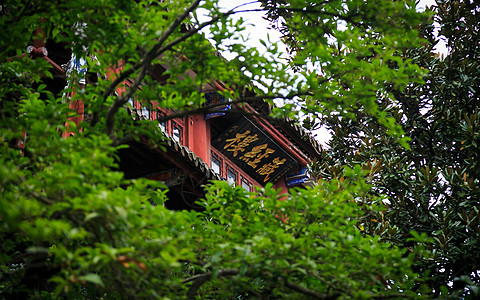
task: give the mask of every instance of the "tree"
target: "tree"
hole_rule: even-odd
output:
[[[356,118],[342,118],[325,114],[321,123],[331,130],[333,134],[325,160],[314,166],[319,175],[326,179],[340,177],[344,166],[361,165],[369,172],[368,183],[372,184],[372,194],[384,197],[387,209],[381,212],[369,212],[362,225],[365,231],[403,248],[407,247],[414,252],[418,243],[410,241],[410,230],[426,234],[431,240],[421,245],[429,249],[430,255],[418,255],[414,267],[426,280],[437,296],[448,292],[454,297],[477,297],[480,280],[479,267],[479,188],[480,178],[478,160],[479,115],[478,68],[479,44],[478,26],[480,6],[472,1],[438,1],[431,9],[432,17],[425,19],[420,28],[420,34],[425,40],[420,47],[407,47],[396,53],[399,59],[410,59],[422,69],[430,71],[424,78],[424,83],[410,82],[404,90],[387,83],[384,87],[389,94],[377,94],[375,100],[383,112],[400,124],[406,135],[411,138],[410,149],[400,146],[390,135],[380,120],[373,118],[367,109],[361,108],[354,112]],[[303,40],[296,27],[287,22],[282,28],[296,52]],[[434,53],[434,48],[440,38],[446,40],[449,51],[445,57]],[[271,19],[284,16],[283,10],[268,2],[271,7]],[[435,26],[440,27],[437,38],[434,34]],[[301,12],[305,17],[311,15]],[[397,64],[389,65],[395,69]]]
[[[241,88],[226,93],[238,103],[262,99],[273,105],[273,98],[285,98],[302,105],[299,112],[291,102],[272,110],[272,117],[294,117],[300,113],[324,114],[328,112],[349,119],[358,108],[379,121],[391,135],[405,145],[401,130],[376,102],[376,95],[387,93],[387,86],[399,87],[422,74],[420,68],[394,52],[418,43],[415,26],[421,19],[412,6],[381,1],[374,6],[392,14],[385,19],[372,13],[372,7],[362,1],[332,2],[319,9],[326,26],[308,27],[298,9],[308,7],[307,2],[295,1],[290,9],[298,26],[298,38],[305,42],[294,63],[298,69],[305,66],[304,58],[315,57],[322,67],[322,72],[303,71],[303,77],[293,76],[275,59],[279,55],[274,47],[268,48],[272,55],[265,57],[241,44],[235,32],[242,30],[242,23],[232,23],[228,16],[240,10],[221,12],[214,1],[85,1],[81,2],[61,1],[36,3],[11,0],[1,6],[0,72],[1,126],[0,185],[1,297],[80,298],[177,298],[181,297],[248,298],[352,298],[416,297],[429,292],[411,268],[413,255],[404,255],[405,250],[365,234],[362,211],[375,212],[383,198],[371,194],[362,169],[357,166],[341,168],[342,177],[321,181],[313,188],[294,192],[283,202],[271,185],[250,194],[221,182],[209,185],[203,212],[187,211],[176,212],[150,205],[150,200],[160,203],[166,200],[166,187],[150,180],[125,180],[117,168],[116,152],[141,134],[157,144],[164,140],[157,124],[132,118],[124,108],[132,96],[147,105],[154,99],[161,107],[178,110],[180,114],[203,112],[212,108],[203,106],[202,88],[207,81],[220,80],[228,86],[245,86],[256,80],[255,97],[247,97]],[[66,78],[59,78],[46,59],[32,59],[23,52],[33,40],[55,44],[70,50],[73,56],[86,62]],[[239,55],[229,62],[220,60],[199,30],[204,28],[211,30],[213,46],[218,50],[229,50]],[[68,118],[77,117],[68,104],[81,100],[91,118],[77,125]],[[161,85],[150,76],[149,68],[159,63],[169,64],[168,79]],[[201,24],[195,16],[199,8],[207,9],[210,20]],[[330,55],[335,49],[327,38],[330,29],[336,33],[338,51]],[[130,84],[124,93],[115,93],[117,86],[126,80]],[[193,65],[197,74],[195,78],[181,76]],[[340,20],[348,21],[345,31],[334,27]],[[413,241],[425,242],[425,236],[413,235]],[[66,87],[51,84],[63,80]],[[74,134],[67,138],[61,137],[69,132]],[[338,18],[346,12],[349,18]]]

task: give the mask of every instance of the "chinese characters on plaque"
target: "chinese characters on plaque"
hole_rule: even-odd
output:
[[[260,183],[275,182],[296,164],[296,161],[278,146],[265,134],[250,121],[243,116],[241,119],[226,131],[213,140],[213,145],[226,156],[233,161],[248,174],[254,178]]]

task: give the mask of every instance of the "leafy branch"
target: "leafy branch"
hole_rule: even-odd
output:
[[[194,299],[197,291],[204,283],[212,279],[214,273],[210,272],[206,272],[208,273],[205,273],[193,276],[182,281],[183,284],[194,281],[187,293],[187,297],[190,299]],[[232,276],[239,274],[237,269],[225,269],[223,270],[218,271],[217,277]]]
[[[216,22],[222,18],[238,12],[233,10],[217,15],[210,20],[199,25],[198,27],[188,31],[187,33],[165,45],[163,45],[168,38],[181,23],[199,4],[200,0],[197,0],[180,15],[174,21],[161,36],[158,42],[144,57],[141,61],[121,73],[109,86],[102,95],[102,105],[107,98],[115,89],[119,84],[125,80],[132,74],[139,70],[139,73],[127,92],[117,97],[107,111],[106,120],[106,132],[113,140],[117,139],[114,135],[114,124],[115,116],[119,108],[126,104],[136,91],[144,78],[146,74],[148,66],[151,64],[152,60],[159,56],[165,52],[172,49],[176,45],[186,40],[197,33],[204,28]],[[100,111],[99,110],[94,113],[91,125],[95,125],[99,120],[99,115]]]
[[[214,277],[214,272],[205,272],[207,273],[199,274],[185,279],[181,282],[184,284],[191,282],[193,282],[188,291],[187,294],[188,299],[194,299],[197,291],[203,284],[210,280]],[[289,288],[304,295],[312,297],[316,299],[325,299],[323,300],[332,299],[337,299],[340,295],[340,293],[331,294],[326,294],[320,293],[302,286],[293,283],[287,279],[284,280],[284,285]],[[232,276],[239,275],[239,269],[225,269],[219,270],[216,274],[216,278]]]

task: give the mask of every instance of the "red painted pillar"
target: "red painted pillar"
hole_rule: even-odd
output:
[[[288,194],[288,189],[286,185],[285,179],[283,178],[281,178],[272,186],[276,189],[281,189],[281,194]],[[280,198],[280,200],[284,200],[288,197],[285,196],[285,197]]]
[[[187,133],[187,137],[188,141],[186,146],[192,151],[206,163],[210,166],[211,147],[210,124],[209,120],[205,120],[203,115],[193,115],[188,118]]]

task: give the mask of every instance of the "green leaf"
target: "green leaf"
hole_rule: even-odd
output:
[[[104,287],[104,283],[102,281],[100,276],[96,274],[92,273],[91,273],[81,276],[78,277],[79,280],[82,280],[99,285],[103,287]]]

